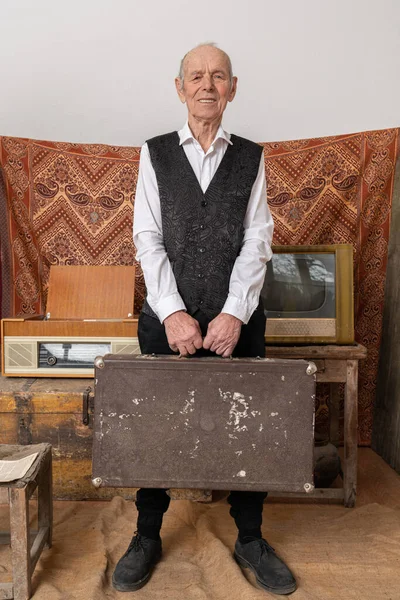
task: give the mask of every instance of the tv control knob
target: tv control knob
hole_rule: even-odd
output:
[[[49,356],[47,359],[47,364],[51,366],[54,366],[57,362],[57,358],[54,356]]]

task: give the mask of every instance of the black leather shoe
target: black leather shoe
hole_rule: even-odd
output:
[[[243,544],[238,539],[235,545],[234,555],[235,559],[241,567],[251,569],[255,575],[257,582],[261,587],[270,592],[283,595],[293,593],[296,589],[296,582],[292,574],[286,565],[276,554],[273,548],[263,539],[252,538],[250,542]]]
[[[135,534],[126,552],[121,558],[117,564],[112,579],[112,583],[114,588],[119,591],[126,592],[138,590],[145,585],[150,577],[152,567],[160,560],[162,551],[161,540],[157,541],[148,538],[139,534]]]

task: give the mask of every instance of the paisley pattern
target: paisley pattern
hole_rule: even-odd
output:
[[[0,137],[0,162],[4,184],[0,176],[0,214],[7,217],[0,219],[1,249],[2,316],[44,313],[49,269],[51,264],[135,264],[135,251],[132,240],[132,212],[140,152],[139,148],[56,142]],[[355,314],[356,339],[368,347],[368,358],[360,363],[359,394],[359,443],[368,445],[370,441],[381,335],[384,291],[394,171],[398,152],[398,128],[315,139],[263,143],[269,202],[275,223],[274,244],[301,244],[352,243],[354,248]],[[317,422],[320,429],[327,428],[327,386],[319,386]],[[143,276],[138,267],[135,294],[135,310],[140,311],[145,293]]]
[[[368,359],[359,363],[359,442],[367,446],[370,442],[381,336],[393,181],[396,160],[399,150],[398,138],[399,129],[386,130],[293,142],[264,144],[269,205],[275,221],[274,243],[293,245],[343,243],[352,243],[354,250],[355,333],[356,340],[368,348]],[[328,397],[326,386],[320,385],[318,392],[317,426],[322,429],[327,427]]]

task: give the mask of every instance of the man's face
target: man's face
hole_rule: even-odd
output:
[[[176,78],[175,82],[178,94],[182,102],[186,102],[189,115],[197,120],[209,122],[220,121],[228,101],[232,101],[236,92],[237,79],[235,76],[231,82],[229,75],[229,69],[225,55],[215,47],[203,47],[191,51],[187,56],[184,63],[184,81],[182,90],[180,78]]]

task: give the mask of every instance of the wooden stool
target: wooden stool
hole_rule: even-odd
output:
[[[31,576],[45,544],[50,548],[52,541],[52,462],[51,445],[44,443],[27,446],[0,445],[0,458],[7,457],[16,452],[21,455],[21,450],[26,450],[25,455],[38,452],[38,456],[26,474],[22,478],[12,482],[0,483],[0,503],[9,503],[10,509],[10,534],[0,533],[1,543],[11,543],[11,550],[13,574],[13,583],[0,583],[0,599],[28,600],[31,595]],[[36,535],[31,546],[30,540],[29,521],[29,500],[36,488],[38,500],[38,532],[31,532]]]

